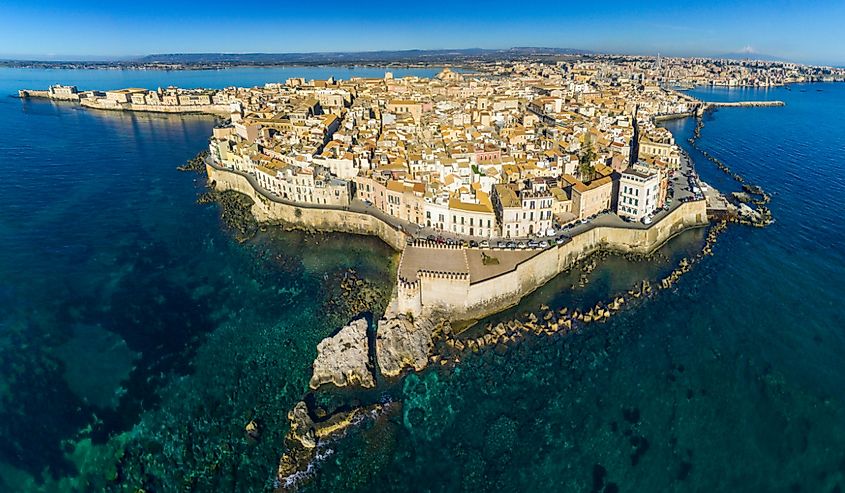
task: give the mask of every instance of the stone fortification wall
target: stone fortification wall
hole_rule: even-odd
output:
[[[297,227],[329,232],[339,232],[377,236],[390,246],[398,251],[404,249],[406,242],[406,234],[387,223],[371,215],[339,209],[325,209],[284,203],[258,191],[243,174],[206,165],[209,181],[214,183],[217,190],[234,190],[249,196],[254,202],[252,212],[260,222],[280,222]]]
[[[138,104],[128,103],[106,103],[105,100],[91,99],[82,99],[80,102],[81,105],[89,108],[106,110],[127,111],[150,112],[174,114],[193,114],[197,113],[210,114],[221,116],[229,116],[232,108],[228,105],[179,105],[175,106]]]
[[[468,277],[420,274],[418,282],[411,283],[399,282],[397,292],[398,309],[402,313],[425,316],[443,314],[454,320],[481,318],[517,304],[521,299],[573,265],[576,261],[601,248],[625,252],[648,253],[661,246],[670,238],[687,229],[707,225],[706,204],[703,200],[682,204],[660,221],[647,229],[607,227],[597,227],[576,236],[568,243],[547,249],[517,265],[515,269],[484,281],[472,283]]]
[[[50,98],[49,91],[45,90],[31,90],[23,89],[18,91],[19,98]]]

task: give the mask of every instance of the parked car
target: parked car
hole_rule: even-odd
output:
[[[557,232],[555,229],[551,228],[550,228],[546,230],[545,235],[545,236],[549,237],[553,237],[555,236]]]
[[[495,245],[499,248],[507,248],[508,246],[509,245],[505,242],[500,241]]]
[[[524,249],[528,247],[527,246],[526,243],[521,241],[517,243],[517,247],[520,249]]]
[[[539,247],[544,249],[549,247],[550,246],[548,241],[544,240],[543,240],[539,242]]]
[[[527,244],[528,247],[534,249],[532,248],[537,248],[539,247],[539,243],[538,242],[534,240],[530,240]]]
[[[490,242],[487,240],[482,240],[479,245],[480,245],[481,248],[489,248],[490,246]]]
[[[652,220],[650,216],[646,216],[641,219],[643,224],[648,225],[652,223]]]
[[[512,241],[507,243],[507,248],[511,249],[515,249],[517,245],[516,244],[516,243]]]
[[[433,235],[428,235],[426,238],[426,240],[430,242],[434,242],[436,241],[436,237]]]
[[[472,248],[478,248],[479,244],[474,240],[470,240],[469,242],[469,246]]]
[[[566,236],[562,235],[556,239],[556,241],[558,244],[562,244],[566,242],[568,238]]]

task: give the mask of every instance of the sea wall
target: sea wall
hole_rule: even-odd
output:
[[[697,116],[695,111],[690,112],[674,113],[669,114],[657,115],[653,118],[655,122],[661,122]]]
[[[33,90],[23,89],[18,91],[19,98],[50,98],[49,91],[45,90]]]
[[[263,193],[256,188],[245,175],[233,171],[221,169],[206,164],[209,182],[213,182],[217,190],[234,190],[249,196],[254,202],[252,211],[259,222],[279,222],[296,227],[328,232],[339,232],[377,236],[397,251],[403,250],[406,245],[406,234],[378,218],[368,214],[339,209],[331,209],[311,207],[287,203]]]
[[[685,230],[707,224],[706,204],[703,200],[681,204],[660,221],[645,229],[610,227],[597,227],[573,237],[570,242],[545,250],[517,265],[515,269],[484,281],[472,283],[468,277],[441,275],[420,275],[418,281],[411,283],[399,282],[397,292],[398,309],[400,313],[410,313],[416,316],[446,315],[453,320],[466,320],[482,318],[517,304],[523,297],[537,289],[587,255],[599,249],[604,249],[625,252],[649,253],[664,244],[667,240]]]
[[[231,105],[217,105],[213,104],[205,105],[178,105],[174,106],[125,103],[121,103],[103,102],[107,100],[85,98],[80,100],[80,104],[85,107],[95,109],[119,111],[153,112],[157,113],[178,114],[209,114],[221,116],[229,116],[231,112]]]

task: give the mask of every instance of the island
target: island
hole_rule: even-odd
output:
[[[297,78],[253,88],[199,89],[129,89],[81,92],[74,86],[54,85],[45,91],[22,89],[18,96],[68,101],[96,110],[212,114],[219,118],[206,150],[187,167],[204,171],[213,191],[241,193],[257,222],[318,231],[376,235],[399,254],[393,293],[385,313],[357,317],[318,346],[309,389],[320,392],[343,387],[371,388],[431,365],[457,364],[465,352],[504,347],[525,337],[562,335],[602,321],[652,293],[668,288],[697,261],[711,254],[717,236],[730,221],[762,227],[771,222],[767,194],[704,152],[707,159],[742,185],[742,191],[724,195],[700,179],[691,159],[660,122],[670,118],[699,117],[693,147],[703,124],[701,114],[718,107],[781,106],[780,101],[704,102],[685,93],[682,88],[697,85],[773,85],[800,81],[805,68],[772,63],[718,62],[712,60],[598,56],[569,62],[517,61],[477,63],[471,75],[445,67],[435,78],[395,77],[312,80]],[[485,326],[482,335],[465,336],[461,329],[512,306],[557,275],[608,251],[644,258],[682,231],[711,226],[699,255],[684,259],[656,285],[645,281],[587,310],[543,310],[542,316]],[[390,404],[375,403],[318,414],[304,399],[289,414],[291,425],[278,473],[278,488],[292,487],[318,454],[320,440],[335,435],[359,420],[386,411]]]

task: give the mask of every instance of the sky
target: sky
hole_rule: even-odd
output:
[[[310,2],[282,0],[267,2],[248,2],[211,0],[119,2],[37,0],[33,1],[6,0],[0,3],[0,57],[51,60],[121,58],[160,53],[237,53],[258,52],[271,53],[466,48],[502,48],[528,46],[585,49],[599,52],[680,56],[705,56],[743,52],[772,55],[788,60],[816,64],[845,65],[845,0],[695,1],[582,0],[575,2],[464,1],[334,1]]]

